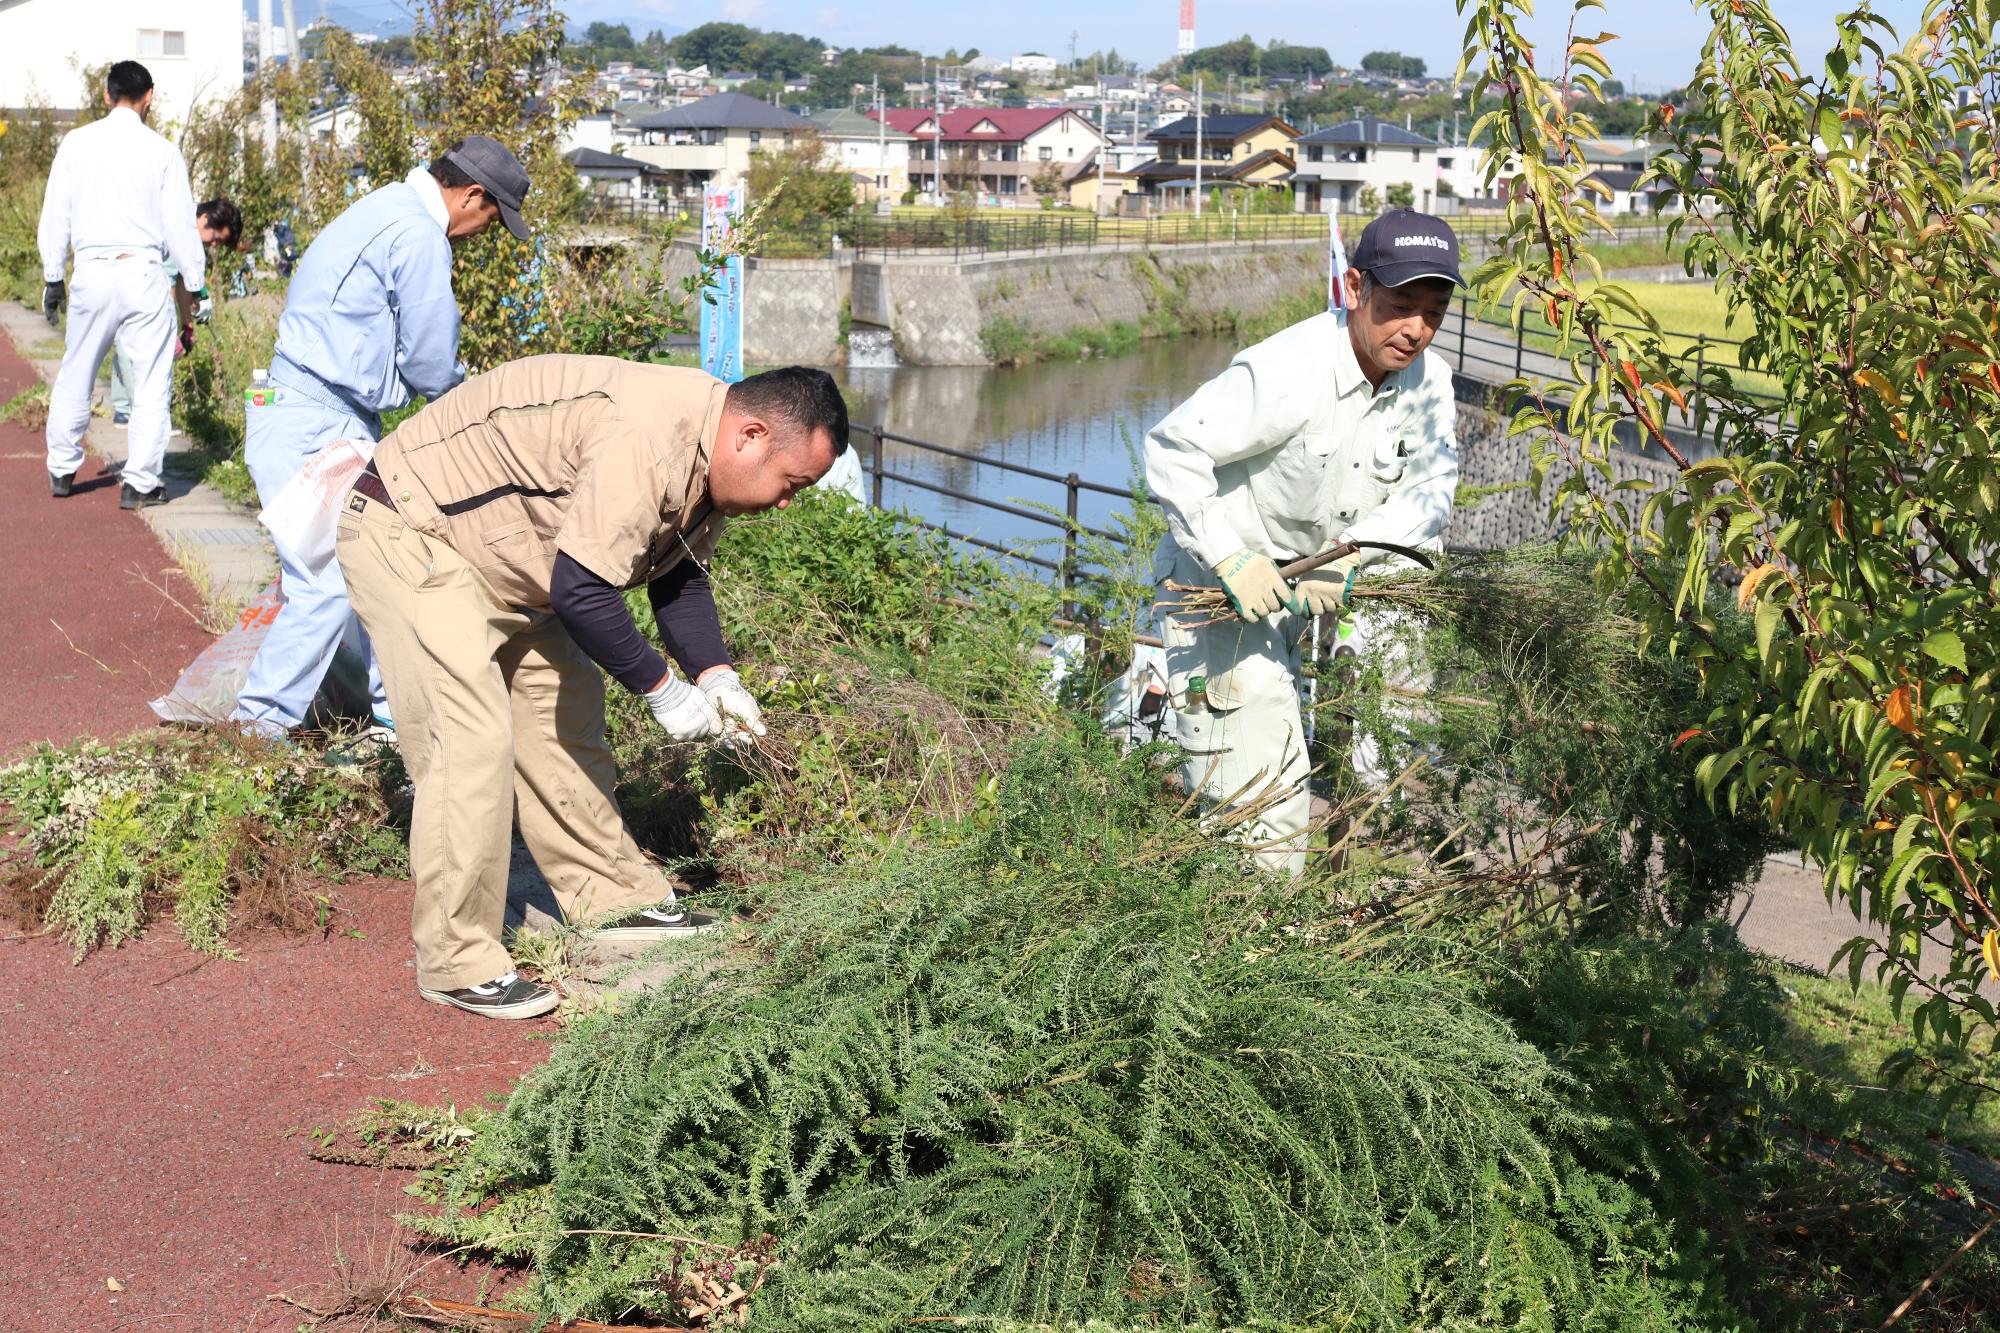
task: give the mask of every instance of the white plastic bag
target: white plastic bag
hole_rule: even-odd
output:
[[[376,442],[364,439],[334,441],[312,457],[285,487],[260,511],[259,520],[269,530],[276,545],[296,565],[316,575],[333,559],[338,523],[348,492],[375,452]]]

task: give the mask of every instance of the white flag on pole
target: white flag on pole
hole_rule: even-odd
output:
[[[1329,290],[1328,311],[1345,310],[1346,300],[1344,288],[1344,277],[1350,265],[1340,232],[1337,212],[1330,212],[1329,217]]]

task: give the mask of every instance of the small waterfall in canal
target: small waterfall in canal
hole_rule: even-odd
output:
[[[892,369],[900,366],[892,331],[875,325],[853,324],[848,331],[848,367],[858,369]]]

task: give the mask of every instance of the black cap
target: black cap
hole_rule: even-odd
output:
[[[1459,271],[1459,245],[1454,231],[1440,218],[1408,209],[1395,209],[1380,216],[1365,227],[1350,260],[1352,267],[1369,273],[1378,284],[1392,288],[1423,278],[1443,278],[1461,287],[1466,285]]]
[[[495,139],[482,135],[471,135],[443,154],[443,160],[450,162],[483,187],[488,195],[498,206],[502,220],[515,238],[529,240],[530,233],[519,212],[530,185],[527,171],[513,153]]]

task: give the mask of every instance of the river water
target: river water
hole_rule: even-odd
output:
[[[853,421],[996,460],[1120,488],[1130,485],[1134,454],[1150,427],[1227,363],[1237,346],[1228,339],[1185,337],[1147,341],[1129,355],[1076,362],[1045,362],[1017,368],[949,367],[848,368],[834,371],[848,393]],[[1065,486],[888,441],[884,447],[884,466],[893,473],[1024,508],[1047,506],[1062,514]],[[1010,547],[1050,537],[1056,528],[888,479],[884,484],[883,503],[971,536]],[[1083,491],[1078,518],[1098,528],[1127,502]],[[874,442],[856,431],[856,445],[871,452]]]

